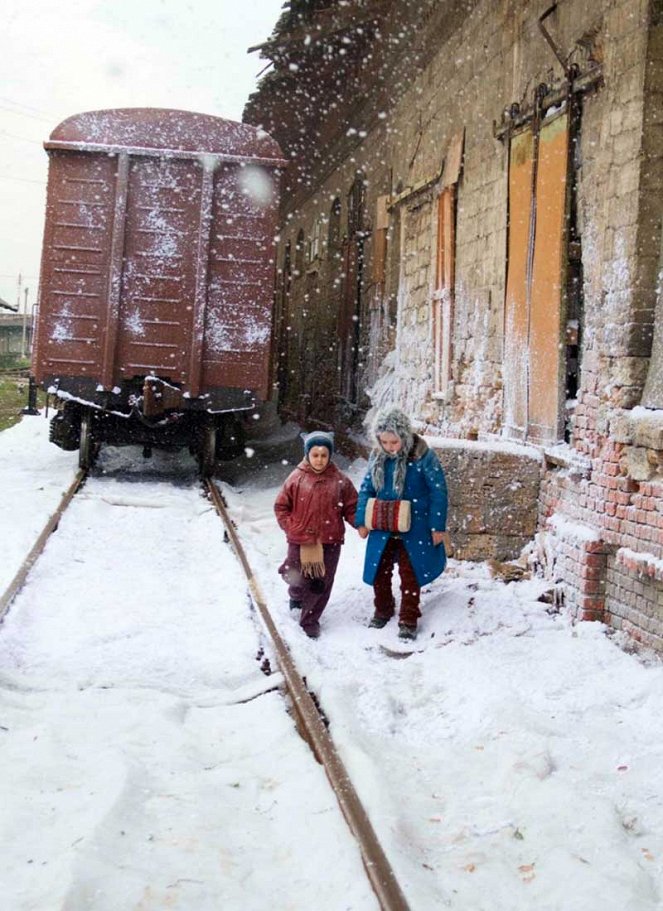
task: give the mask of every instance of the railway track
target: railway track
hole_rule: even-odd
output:
[[[4,368],[0,368],[0,379],[21,380],[28,379],[30,372],[30,368],[2,367]]]
[[[210,477],[203,481],[207,495],[224,525],[226,535],[246,578],[252,602],[269,638],[270,650],[274,655],[286,693],[289,697],[298,730],[323,768],[347,824],[359,848],[365,871],[380,908],[386,911],[407,911],[408,904],[375,832],[329,734],[314,694],[309,692],[291,657],[290,653],[277,628],[242,545],[240,537],[229,515],[219,490]],[[20,568],[0,599],[0,621],[4,618],[45,548],[50,537],[60,524],[63,516],[78,492],[85,489],[86,472],[79,471]],[[116,505],[138,505],[122,494]],[[268,687],[263,687],[261,692],[269,692]],[[100,494],[92,492],[90,498]]]
[[[86,472],[79,470],[55,511],[50,517],[16,574],[7,587],[0,598],[0,622],[3,620],[14,599],[24,584],[32,568],[42,553],[51,535],[57,528],[62,516],[86,478]]]

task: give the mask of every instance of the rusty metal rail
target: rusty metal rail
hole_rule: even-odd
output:
[[[29,379],[29,368],[8,367],[0,368],[0,379],[20,381],[19,380]]]
[[[56,510],[51,516],[28,555],[23,562],[10,584],[0,598],[0,623],[3,620],[12,602],[22,587],[33,566],[43,551],[50,536],[56,529],[61,517],[79,488],[85,479],[87,472],[79,469],[72,483],[63,496],[61,501]]]
[[[358,843],[366,871],[381,908],[385,911],[409,911],[409,907],[360,800],[314,702],[295,666],[285,643],[278,632],[219,491],[211,478],[205,478],[206,484],[215,507],[224,524],[232,546],[243,567],[254,603],[273,642],[278,662],[291,698],[298,726],[317,758],[323,766],[347,823]]]

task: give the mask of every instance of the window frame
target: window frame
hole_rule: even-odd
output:
[[[456,237],[456,182],[442,188],[437,198],[437,224],[435,258],[435,286],[432,297],[433,309],[434,377],[434,398],[447,398],[453,377],[451,369],[453,348],[452,330],[455,312],[455,259]]]

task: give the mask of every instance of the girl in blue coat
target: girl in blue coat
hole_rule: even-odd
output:
[[[421,586],[437,578],[444,570],[446,563],[446,549],[447,486],[444,472],[437,457],[422,438],[413,432],[409,418],[400,408],[390,407],[377,413],[373,427],[377,445],[370,456],[367,473],[360,488],[355,522],[361,537],[368,538],[363,578],[366,583],[373,585],[375,613],[368,626],[381,629],[395,614],[395,605],[391,582],[394,565],[398,564],[401,584],[401,601],[399,617],[399,638],[415,639],[417,630],[417,622],[421,614],[419,607]],[[385,501],[405,500],[410,502],[411,522],[409,532],[370,530],[366,527],[366,508],[369,498]]]

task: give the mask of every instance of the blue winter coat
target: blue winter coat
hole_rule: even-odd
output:
[[[360,487],[355,522],[356,528],[365,525],[365,513],[367,500],[373,497],[383,500],[405,499],[411,501],[411,527],[409,532],[400,535],[407,550],[417,580],[421,586],[435,579],[443,572],[447,559],[444,544],[433,546],[431,531],[445,531],[447,512],[447,487],[444,472],[436,455],[428,446],[424,440],[415,434],[412,455],[407,464],[403,494],[399,497],[393,487],[394,459],[385,459],[385,483],[377,495],[369,469]],[[364,583],[373,584],[384,548],[390,536],[390,532],[373,530],[368,535],[363,577]]]

